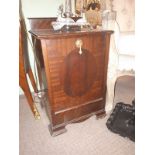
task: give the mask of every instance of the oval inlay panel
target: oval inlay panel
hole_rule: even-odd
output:
[[[94,81],[95,81],[96,73],[97,70],[96,63],[94,56],[87,50],[86,49],[82,49],[82,54],[79,54],[79,49],[75,49],[67,55],[64,61],[64,64],[62,72],[63,82],[64,90],[66,94],[73,97],[77,96],[81,96],[85,94],[91,87],[92,86]]]

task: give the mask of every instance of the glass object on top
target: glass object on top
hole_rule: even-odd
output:
[[[114,30],[115,29],[116,17],[116,11],[113,10],[113,6],[114,8],[113,4],[113,0],[109,0],[110,2],[110,9],[108,10],[103,11],[102,18],[102,28],[108,30]]]
[[[64,15],[68,18],[73,16],[72,9],[72,5],[71,0],[66,0],[65,3],[65,10]]]
[[[102,28],[108,30],[114,30],[116,19],[116,11],[110,10],[106,10],[103,12],[102,19]]]
[[[89,26],[89,23],[86,21],[85,14],[83,13],[81,18],[76,21],[76,22],[72,19],[73,15],[72,10],[72,2],[74,1],[70,0],[65,0],[65,4],[64,5],[60,5],[58,9],[58,15],[56,21],[54,21],[51,23],[54,30],[63,30],[61,29],[69,31],[72,28],[73,29],[78,26],[82,27],[87,26]]]
[[[102,29],[105,30],[112,30],[114,31],[114,35],[111,37],[114,37],[115,47],[118,48],[119,40],[120,28],[116,18],[117,16],[117,12],[113,10],[113,0],[110,0],[110,9],[108,10],[103,11],[102,18]]]

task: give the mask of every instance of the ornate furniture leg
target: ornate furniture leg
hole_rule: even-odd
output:
[[[65,126],[63,126],[56,128],[52,128],[51,125],[51,123],[48,127],[51,135],[52,136],[54,137],[63,133],[67,132],[67,128],[66,130]]]
[[[106,116],[106,112],[105,111],[103,112],[97,113],[96,115],[96,119],[100,119]]]
[[[115,91],[115,87],[116,77],[112,77],[114,78],[108,78],[107,82],[107,86],[106,101],[106,108],[105,106],[106,113],[108,113],[112,110],[114,105],[113,106]]]
[[[33,100],[32,96],[30,92],[30,87],[29,89],[28,83],[26,78],[26,74],[22,74],[22,72],[20,72],[19,82],[20,86],[24,92],[25,95],[27,99],[29,105],[34,115],[35,119],[40,119],[40,115]]]
[[[35,82],[32,71],[30,67],[30,66],[27,55],[27,49],[25,43],[26,38],[24,38],[25,36],[24,30],[22,26],[23,26],[22,23],[23,25],[22,21],[20,21],[19,36],[19,84],[22,89],[23,90],[26,97],[29,105],[34,115],[35,119],[40,119],[40,115],[33,100],[32,96],[28,83],[26,75],[28,72],[29,77],[35,92],[37,92],[37,88]]]

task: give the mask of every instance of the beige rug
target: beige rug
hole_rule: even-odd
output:
[[[20,131],[19,135],[20,145],[19,147],[20,151],[20,155],[134,155],[135,147],[135,143],[126,138],[124,138],[116,134],[115,134],[108,130],[105,124],[109,116],[106,116],[105,118],[97,120],[95,116],[91,117],[85,121],[80,123],[70,124],[66,126],[67,132],[63,134],[56,137],[51,137],[51,136],[48,130],[48,126],[49,122],[44,109],[42,109],[38,102],[38,108],[40,112],[41,116],[41,120],[36,121],[33,117],[26,100],[24,96],[20,96],[20,101],[19,105],[20,111],[19,115],[20,121],[19,127]],[[115,103],[121,101],[130,104],[134,96],[134,77],[123,77],[118,80],[116,87],[116,92]]]

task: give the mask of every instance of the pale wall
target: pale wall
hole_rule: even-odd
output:
[[[135,31],[135,0],[113,0],[113,10],[117,11],[117,20],[119,24],[120,28],[121,31],[124,32],[129,31],[127,32],[131,31]],[[109,9],[110,7],[109,8],[110,4],[110,1],[108,0],[101,0],[103,4],[105,1],[106,3],[106,8]]]
[[[64,0],[22,0],[23,8],[24,13],[26,17],[50,17],[55,16],[57,15],[57,11],[58,7],[63,1]]]

